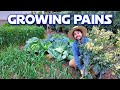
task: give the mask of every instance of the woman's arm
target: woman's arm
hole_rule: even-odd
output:
[[[76,65],[80,70],[82,69],[82,65],[79,59],[78,52],[79,54],[79,48],[78,50],[77,44],[74,43],[76,42],[73,42],[72,47],[72,51]]]

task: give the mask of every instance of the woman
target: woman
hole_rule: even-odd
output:
[[[83,59],[82,59],[85,64],[85,61],[89,59],[89,53],[85,54],[87,55],[83,54],[82,50],[82,48],[78,46],[85,45],[86,45],[87,41],[88,42],[92,40],[86,37],[87,31],[87,29],[85,27],[81,26],[76,26],[72,28],[68,33],[68,37],[73,40],[75,41],[72,43],[72,51],[74,58],[75,59],[70,60],[69,65],[70,66],[76,68],[78,68],[80,71],[83,78],[84,74],[84,67],[83,67],[81,62],[80,57],[83,55]]]

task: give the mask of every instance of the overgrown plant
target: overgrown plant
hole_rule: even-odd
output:
[[[18,25],[20,26],[16,25],[12,25],[6,24],[2,26],[0,26],[0,45],[2,46],[6,46],[10,44],[17,44],[26,43],[24,42],[30,38],[35,37],[41,38],[41,39],[45,38],[45,34],[44,27],[40,26],[41,27],[38,27],[34,25]]]
[[[84,51],[89,51],[90,57],[90,61],[87,68],[88,68],[89,71],[91,65],[92,66],[93,64],[93,69],[91,70],[93,70],[95,75],[98,75],[99,73],[99,78],[101,78],[101,77],[105,72],[108,69],[112,70],[111,69],[111,67],[112,69],[114,64],[118,64],[120,65],[118,62],[117,58],[116,60],[116,56],[115,54],[117,49],[118,51],[118,47],[115,47],[113,41],[116,40],[112,38],[111,40],[111,37],[115,37],[115,34],[112,33],[114,32],[108,31],[103,30],[105,29],[99,30],[99,28],[95,27],[94,26],[89,36],[87,37],[90,37],[92,40],[92,42],[87,43],[85,47],[83,47]],[[91,73],[87,71],[86,70],[85,78],[93,78]],[[86,58],[87,60],[87,57]]]
[[[45,55],[47,53],[49,53],[54,59],[55,57],[55,60],[59,61],[63,60],[67,59],[65,60],[70,60],[72,58],[72,54],[70,45],[72,41],[67,38],[64,34],[58,35],[60,34],[52,34],[49,38],[45,39],[39,39],[36,37],[31,38],[27,41],[26,42],[25,48],[23,48],[27,51],[36,53],[34,52],[36,52],[40,54],[41,54],[41,53]]]

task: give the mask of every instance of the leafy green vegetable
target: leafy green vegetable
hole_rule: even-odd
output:
[[[54,34],[49,37],[50,38],[44,39],[39,39],[36,37],[34,37],[30,38],[27,42],[26,40],[25,50],[27,51],[34,52],[38,52],[42,53],[43,52],[47,52],[54,58],[58,61],[65,60],[65,59],[69,60],[73,58],[72,56],[72,52],[70,46],[70,44],[73,42],[69,40],[66,36],[62,34],[63,35]]]
[[[56,58],[57,61],[66,60],[64,59],[69,59],[69,61],[72,55],[72,52],[70,46],[70,44],[73,42],[69,42],[71,41],[64,35],[60,36],[61,35],[55,35],[57,36],[53,35],[52,38],[55,38],[51,40],[55,41],[51,43],[53,44],[49,47],[48,52],[49,54],[55,58]]]

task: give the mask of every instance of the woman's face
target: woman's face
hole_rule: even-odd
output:
[[[74,31],[74,38],[78,40],[81,40],[82,38],[82,33],[79,31]]]

